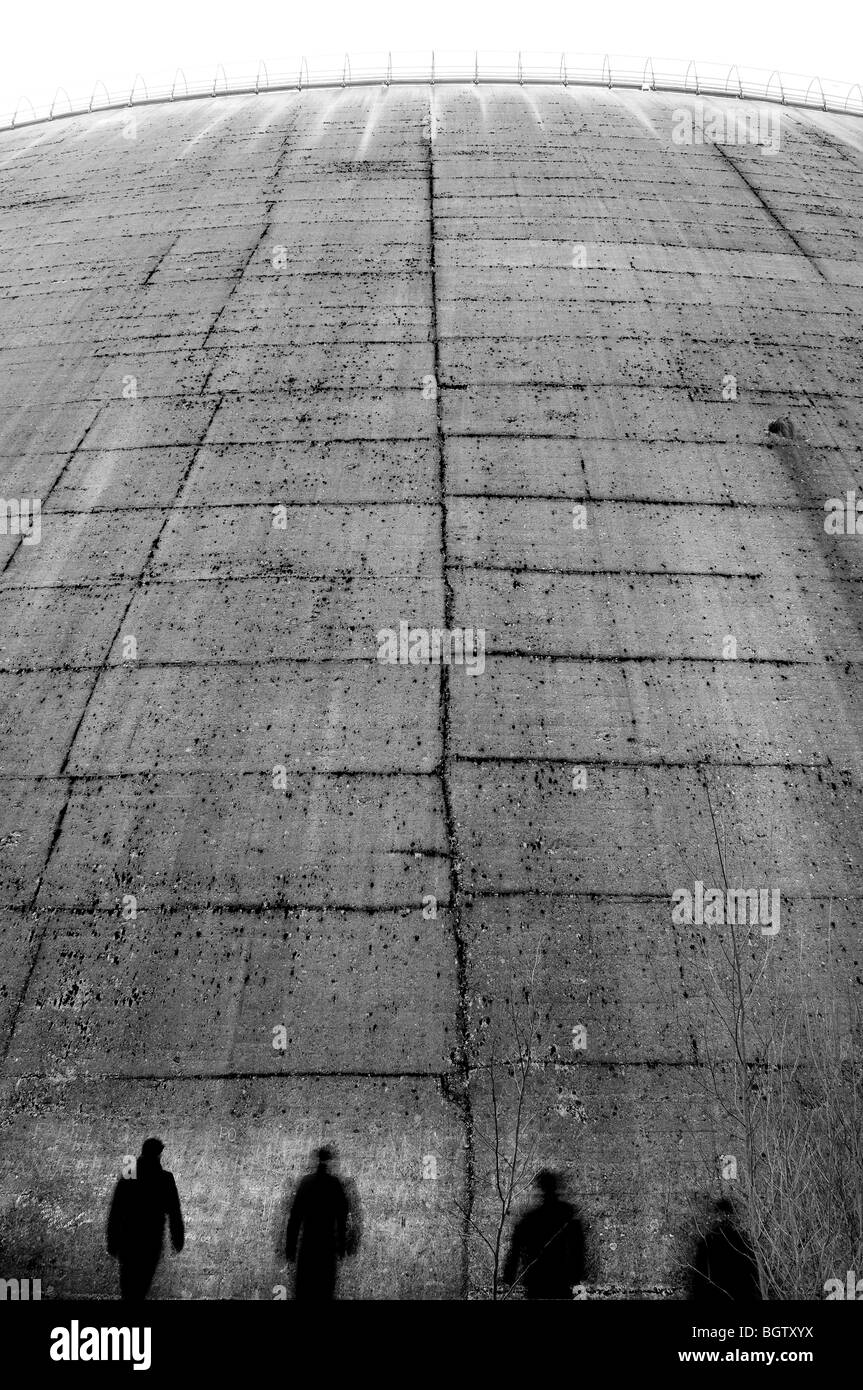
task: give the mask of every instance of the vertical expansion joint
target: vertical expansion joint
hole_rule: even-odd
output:
[[[462,925],[463,889],[461,879],[461,858],[457,823],[453,812],[450,779],[451,758],[450,737],[450,669],[445,662],[440,665],[440,716],[441,750],[440,775],[447,846],[450,908],[456,968],[457,1004],[456,1010],[457,1040],[454,1062],[458,1078],[464,1129],[465,1181],[462,1262],[463,1295],[467,1297],[469,1274],[469,1243],[474,1195],[473,1117],[470,1090],[467,952]],[[448,519],[446,466],[440,378],[440,357],[437,306],[436,243],[432,97],[429,102],[428,169],[430,308],[430,332],[433,354],[433,369],[436,385],[435,408],[436,448],[438,467],[441,540],[441,565],[444,600],[444,627],[451,628],[453,624],[453,594],[448,575]]]

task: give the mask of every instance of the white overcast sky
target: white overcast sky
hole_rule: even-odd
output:
[[[714,0],[605,0],[596,4],[565,3],[561,0],[326,0],[298,5],[267,0],[45,0],[41,3],[6,0],[0,52],[0,112],[11,111],[22,93],[39,106],[50,102],[60,84],[76,97],[100,78],[131,82],[138,70],[146,77],[170,79],[178,65],[198,72],[218,64],[254,70],[260,57],[277,69],[279,58],[302,54],[396,50],[516,50],[630,54],[728,62],[863,83],[863,3],[859,0],[819,0],[817,6],[797,0]]]

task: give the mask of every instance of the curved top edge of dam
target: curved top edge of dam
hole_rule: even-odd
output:
[[[674,59],[650,56],[510,53],[431,53],[423,54],[348,54],[332,57],[259,60],[256,69],[233,67],[230,76],[222,63],[213,72],[175,67],[173,75],[136,73],[131,83],[95,78],[90,93],[58,87],[50,104],[35,107],[26,94],[20,94],[14,111],[0,114],[0,131],[127,107],[231,96],[246,96],[308,89],[404,85],[499,84],[550,85],[676,93],[693,97],[728,97],[863,117],[863,83],[701,59]]]

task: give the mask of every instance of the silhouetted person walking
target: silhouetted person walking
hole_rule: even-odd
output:
[[[702,1303],[723,1304],[761,1299],[757,1265],[751,1244],[736,1222],[732,1204],[728,1199],[722,1198],[715,1203],[712,1224],[696,1245],[689,1299]]]
[[[163,1250],[165,1220],[167,1216],[174,1251],[181,1251],[184,1244],[184,1226],[176,1184],[172,1173],[162,1170],[160,1156],[164,1147],[160,1139],[150,1138],[145,1141],[136,1164],[136,1176],[119,1180],[114,1191],[107,1226],[107,1247],[110,1254],[119,1260],[121,1299],[128,1301],[141,1301],[146,1298]]]
[[[287,1227],[285,1252],[288,1262],[296,1262],[295,1299],[324,1301],[335,1299],[339,1260],[356,1251],[360,1234],[360,1209],[352,1183],[349,1189],[331,1169],[336,1154],[329,1146],[317,1149],[317,1166],[300,1180],[294,1197]]]
[[[513,1284],[519,1277],[527,1299],[573,1299],[573,1285],[583,1282],[585,1275],[585,1245],[584,1228],[575,1208],[560,1196],[558,1175],[544,1168],[533,1181],[540,1198],[520,1219],[515,1226],[502,1277],[504,1283]]]

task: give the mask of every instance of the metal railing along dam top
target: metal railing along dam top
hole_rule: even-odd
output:
[[[421,53],[370,53],[313,58],[299,57],[231,67],[230,73],[221,63],[215,73],[178,69],[170,76],[146,79],[138,72],[131,81],[97,80],[89,93],[70,94],[60,87],[49,105],[35,106],[22,95],[14,111],[0,116],[0,130],[76,115],[162,102],[320,88],[416,84],[514,83],[637,89],[646,92],[677,92],[698,97],[726,97],[764,101],[863,116],[863,89],[860,82],[848,83],[732,64],[607,54],[437,51]]]

